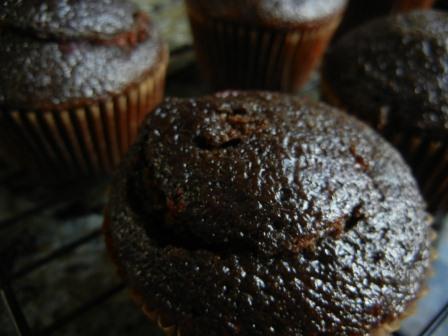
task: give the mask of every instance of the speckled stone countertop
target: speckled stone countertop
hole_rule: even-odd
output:
[[[106,253],[100,230],[102,222],[102,213],[107,191],[107,181],[87,183],[88,186],[70,185],[58,190],[49,191],[30,187],[17,172],[0,162],[0,268],[10,274],[18,273],[32,263],[49,256],[61,247],[75,241],[80,237],[89,236],[84,242],[24,276],[13,277],[12,286],[27,319],[33,330],[40,330],[59,320],[105,291],[115,287],[117,293],[99,305],[92,305],[91,309],[55,331],[54,335],[135,335],[155,336],[161,334],[155,330],[129,298],[128,292],[120,287],[121,282]],[[210,91],[198,75],[191,49],[184,47],[192,45],[184,8],[181,0],[134,0],[151,13],[169,44],[171,50],[188,49],[181,56],[174,55],[171,62],[167,90],[169,95],[182,96],[201,95]],[[425,299],[420,302],[417,314],[402,325],[401,336],[415,336],[448,299],[448,289],[445,282],[448,277],[448,229],[438,235],[439,258],[434,265],[435,273],[429,284],[430,290]],[[0,300],[0,335],[9,336],[17,335],[5,305]],[[317,100],[318,79],[315,75],[301,93]],[[448,326],[444,325],[436,335],[448,335]],[[21,216],[12,226],[7,220]]]

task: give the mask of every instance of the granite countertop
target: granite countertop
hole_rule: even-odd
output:
[[[85,242],[24,276],[14,278],[12,286],[28,321],[33,329],[40,330],[60,319],[104,291],[115,288],[117,293],[101,304],[93,307],[54,333],[56,335],[98,335],[102,333],[110,336],[119,335],[160,335],[132,303],[126,290],[121,290],[121,282],[107,255],[100,230],[102,222],[102,210],[106,200],[107,181],[88,182],[84,185],[69,185],[60,190],[49,191],[32,187],[22,179],[19,173],[0,162],[0,267],[12,275],[34,262],[47,257],[78,238],[88,235]],[[200,95],[211,91],[198,75],[191,46],[191,38],[182,0],[133,0],[151,13],[169,44],[172,51],[181,50],[185,52],[173,55],[170,67],[167,91],[169,95],[184,96]],[[401,334],[405,336],[415,336],[448,299],[448,289],[445,282],[448,277],[448,223],[439,235],[438,244],[439,258],[434,265],[435,275],[429,282],[430,293],[420,302],[417,314],[403,323]],[[17,335],[4,305],[0,300],[0,335],[9,336]],[[316,74],[301,94],[317,100],[318,77]],[[444,325],[437,335],[448,335],[448,325]],[[17,217],[21,217],[10,226],[6,220]]]

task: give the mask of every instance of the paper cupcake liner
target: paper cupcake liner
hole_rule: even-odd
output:
[[[146,317],[163,332],[165,336],[183,336],[181,327],[174,323],[167,321],[159,310],[148,305],[137,290],[130,288],[130,296],[136,305],[141,308]],[[397,319],[383,324],[378,328],[371,332],[371,336],[387,336],[400,329],[403,321],[416,314],[418,301],[428,294],[428,288],[426,282],[433,274],[433,269],[431,265],[426,271],[423,284],[415,299],[410,303],[406,309]],[[107,250],[111,259],[115,265],[118,273],[121,277],[125,278],[125,272],[119,261],[115,250],[110,232],[110,219],[106,208],[103,226],[103,232],[105,239]],[[432,243],[436,240],[437,234],[433,229],[429,229],[429,236]],[[431,262],[437,260],[437,252],[433,247],[431,250]],[[433,223],[433,218],[428,215],[427,222],[428,227],[431,227]]]
[[[73,108],[41,110],[22,110],[0,109],[0,145],[12,160],[18,161],[27,171],[39,178],[52,177],[59,177],[68,178],[78,176],[89,176],[110,173],[120,160],[136,137],[140,125],[147,113],[151,112],[163,99],[165,74],[168,60],[168,51],[164,49],[159,65],[150,70],[139,82],[128,87],[120,94]]]
[[[200,17],[190,11],[189,15],[198,61],[205,78],[217,88],[252,89],[264,89],[288,91],[296,91],[306,82],[311,72],[319,63],[331,37],[341,20],[342,13],[335,15],[330,18],[312,24],[283,29],[253,26],[232,22]]]
[[[165,336],[181,336],[182,334],[181,329],[177,325],[164,322],[163,317],[157,310],[152,310],[146,305],[142,302],[140,297],[136,291],[132,295],[135,302],[139,304],[143,312],[151,322],[152,322],[163,332]]]
[[[448,212],[448,176],[446,172],[448,171],[448,142],[432,137],[427,134],[419,134],[414,131],[401,129],[400,125],[396,124],[383,125],[380,117],[374,118],[367,120],[364,115],[356,114],[356,111],[349,111],[353,114],[373,127],[399,150],[404,158],[412,169],[421,191],[428,205],[429,211],[433,213],[438,212]],[[346,106],[337,96],[326,81],[322,79],[321,84],[321,92],[324,100],[333,105],[347,111]]]

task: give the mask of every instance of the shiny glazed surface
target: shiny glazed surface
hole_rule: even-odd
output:
[[[0,105],[10,108],[49,108],[66,104],[81,104],[86,100],[99,98],[119,92],[127,86],[136,81],[158,61],[162,44],[158,35],[148,17],[128,2],[115,0],[87,1],[52,1],[40,2],[27,0],[25,1],[3,1],[0,5],[0,73]]]
[[[399,317],[417,296],[429,264],[428,222],[423,202],[408,168],[397,153],[375,133],[360,122],[325,105],[306,102],[290,96],[276,94],[228,92],[195,100],[169,99],[149,117],[138,141],[131,151],[115,181],[109,206],[111,242],[117,259],[131,287],[136,289],[150,307],[158,308],[165,319],[179,325],[184,334],[237,335],[287,335],[340,334],[363,335]]]

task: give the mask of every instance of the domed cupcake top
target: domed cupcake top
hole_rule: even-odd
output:
[[[267,25],[288,25],[301,24],[316,20],[324,19],[344,9],[347,2],[346,0],[240,0],[221,1],[219,0],[187,0],[190,7],[195,9],[200,13],[205,13],[210,16],[223,19],[235,20],[239,22],[256,23],[263,23]]]
[[[14,0],[4,0],[0,5],[0,22],[2,22],[2,26],[11,27],[24,30],[28,32],[32,31],[40,35],[46,35],[70,38],[92,37],[93,38],[110,37],[123,32],[128,32],[134,29],[135,21],[134,17],[137,13],[135,6],[130,2],[118,0],[86,1],[60,0],[41,1],[25,0],[18,1]]]
[[[128,1],[109,0],[91,1],[49,1],[41,2],[25,0],[21,1],[3,1],[0,7],[0,45],[0,105],[12,108],[32,108],[41,109],[55,106],[83,104],[86,100],[99,98],[119,92],[126,86],[137,80],[157,62],[162,48],[162,43],[148,16]]]
[[[322,333],[364,334],[399,316],[416,297],[429,263],[428,226],[423,202],[408,168],[395,150],[365,125],[325,105],[306,102],[294,97],[277,94],[224,92],[213,96],[190,100],[169,99],[149,117],[113,186],[109,227],[114,252],[131,286],[143,297],[145,302],[195,335],[211,329],[218,335],[294,335]]]
[[[380,115],[384,123],[397,123],[402,127],[417,129],[446,137],[448,128],[448,13],[433,11],[421,11],[379,19],[371,22],[342,38],[328,53],[323,72],[324,77],[336,95],[344,102],[350,102],[347,108],[366,113],[366,119]]]

